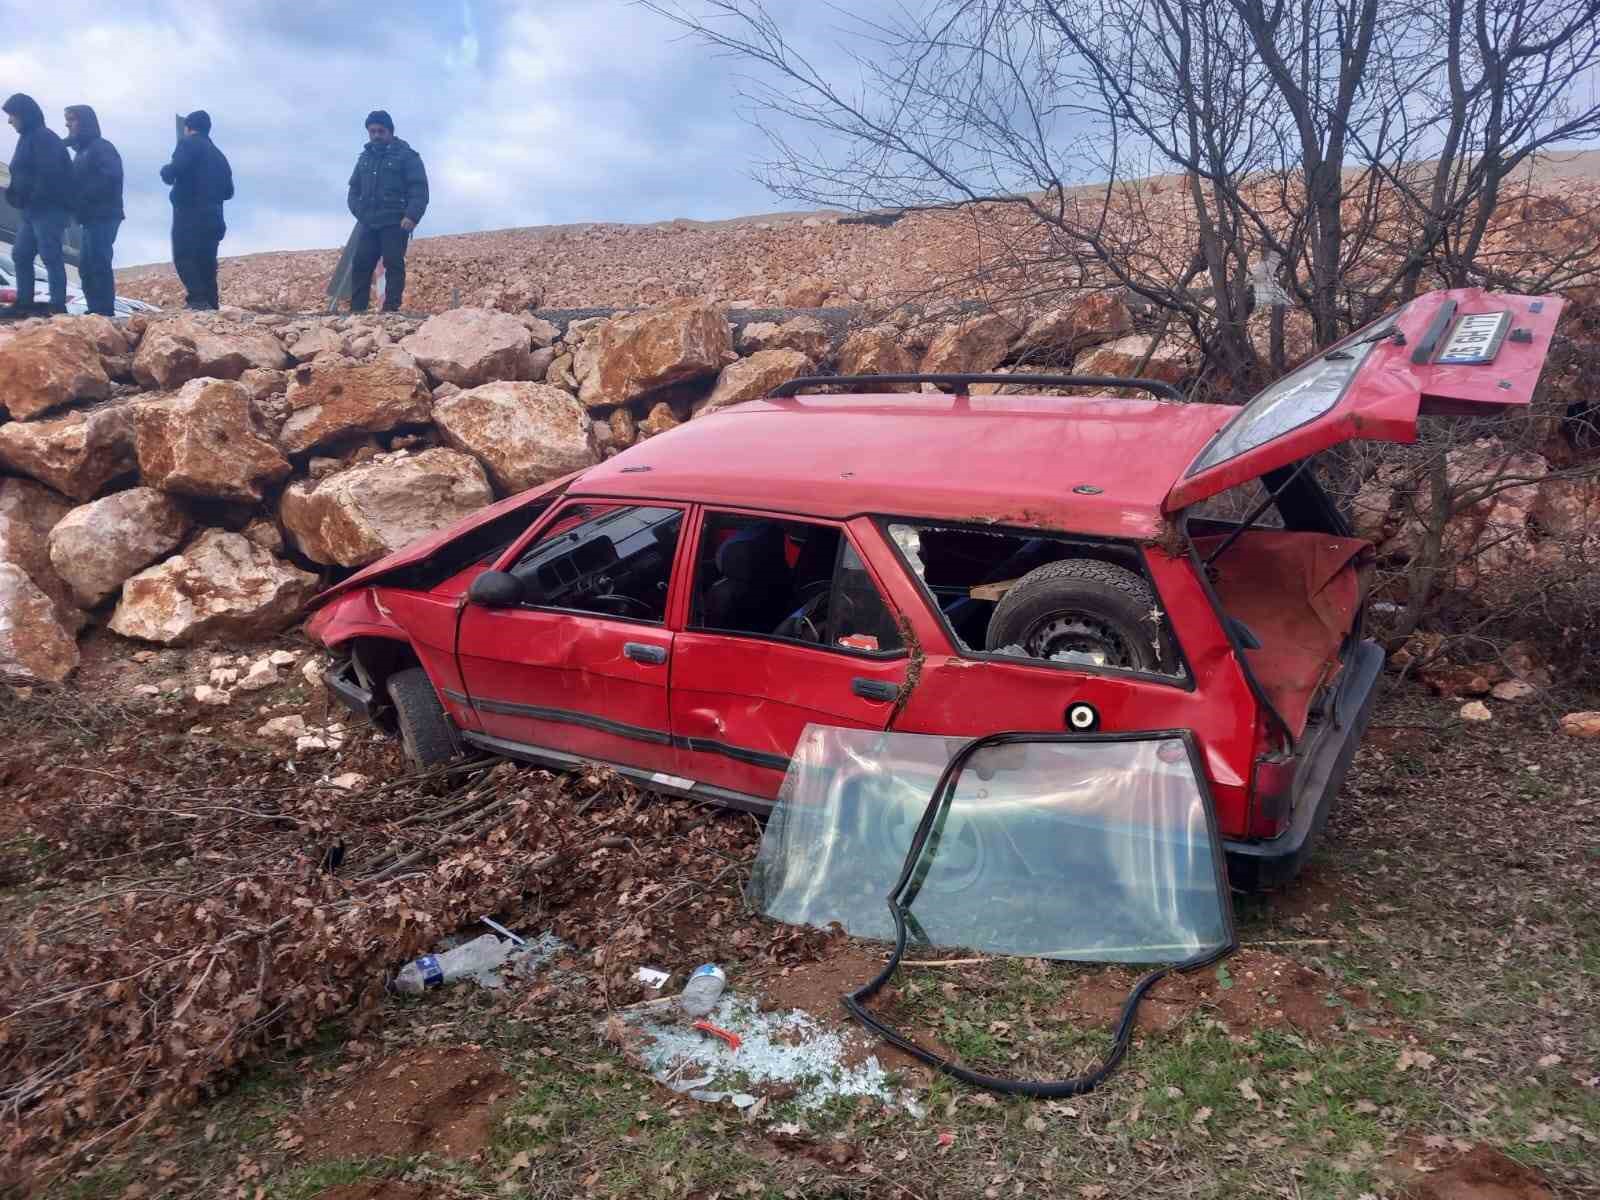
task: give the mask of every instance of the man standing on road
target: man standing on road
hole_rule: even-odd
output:
[[[352,266],[351,312],[368,310],[373,273],[381,256],[385,271],[384,311],[399,311],[405,283],[405,257],[411,232],[421,220],[428,203],[428,185],[423,161],[408,143],[395,137],[393,120],[385,110],[375,110],[365,119],[369,139],[349,180],[348,207],[361,226]]]
[[[210,139],[211,119],[205,111],[197,110],[184,118],[184,132],[169,163],[161,168],[161,179],[171,186],[170,196],[173,207],[172,244],[174,266],[185,287],[187,307],[191,309],[218,309],[217,249],[226,232],[222,205],[235,194],[229,161]]]
[[[63,237],[69,218],[72,182],[72,163],[64,142],[45,125],[42,109],[29,95],[17,93],[0,105],[19,136],[10,165],[10,181],[5,192],[6,201],[20,211],[21,218],[13,249],[13,259],[16,270],[16,301],[0,312],[0,317],[32,314],[35,288],[35,257],[42,258],[47,272],[51,312],[66,312],[67,284],[63,254]]]
[[[113,249],[118,230],[124,218],[122,161],[114,145],[103,137],[93,107],[76,105],[65,108],[65,121],[68,132],[67,144],[73,148],[73,211],[82,229],[79,270],[88,313],[115,316],[114,298]]]

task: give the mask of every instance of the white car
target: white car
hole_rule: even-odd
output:
[[[13,304],[17,299],[16,282],[17,272],[10,254],[0,254],[0,304]],[[88,311],[86,299],[81,289],[81,280],[76,266],[66,264],[68,282],[66,307],[69,314],[82,314]],[[140,311],[157,311],[156,306],[134,299],[116,296],[114,300],[115,316],[124,318]],[[45,299],[48,295],[48,283],[46,271],[42,261],[35,260],[35,299]]]

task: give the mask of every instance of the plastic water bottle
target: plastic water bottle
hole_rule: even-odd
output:
[[[695,969],[689,978],[679,998],[679,1003],[684,1012],[693,1017],[703,1017],[715,1006],[726,985],[726,976],[720,967],[712,963],[706,963]]]
[[[490,971],[503,963],[512,948],[511,943],[503,941],[493,933],[488,933],[438,955],[425,955],[406,965],[398,974],[394,982],[394,990],[408,994],[418,994],[461,978]]]

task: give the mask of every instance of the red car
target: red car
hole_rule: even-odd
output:
[[[556,767],[598,760],[653,788],[761,811],[770,808],[799,735],[809,723],[967,737],[1009,730],[1090,733],[1187,729],[1199,747],[1235,887],[1260,887],[1292,878],[1318,835],[1368,719],[1384,655],[1361,631],[1371,547],[1356,538],[1309,468],[1314,455],[1351,439],[1414,441],[1420,413],[1486,414],[1531,401],[1562,301],[1465,290],[1428,294],[1305,363],[1242,407],[1141,399],[970,394],[971,377],[939,377],[955,394],[875,394],[870,379],[797,380],[764,399],[695,420],[587,470],[499,503],[359,572],[322,595],[309,632],[337,656],[327,683],[347,705],[398,731],[413,762],[431,764],[469,747]],[[861,394],[804,394],[841,381]]]

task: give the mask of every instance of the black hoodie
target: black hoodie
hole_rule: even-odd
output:
[[[66,146],[57,134],[45,127],[43,112],[29,95],[17,93],[0,105],[0,111],[19,118],[20,127],[15,151],[10,163],[10,181],[5,193],[6,201],[22,211],[71,207],[72,168]]]
[[[74,213],[80,223],[123,219],[123,168],[119,153],[113,145],[102,136],[96,114],[90,105],[74,105],[65,111],[78,119],[78,133],[66,141],[73,149]]]

